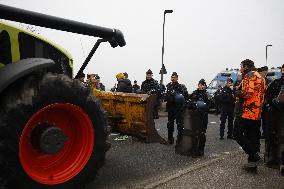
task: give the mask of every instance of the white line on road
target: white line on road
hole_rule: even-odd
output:
[[[219,156],[215,156],[213,159],[198,164],[192,165],[191,166],[177,172],[167,177],[144,185],[142,184],[141,188],[146,189],[152,189],[157,187],[170,181],[180,177],[191,172],[196,171],[200,169],[218,162],[223,160],[229,155],[235,155],[240,153],[242,151],[236,151],[228,154],[228,152],[226,153],[220,154]]]

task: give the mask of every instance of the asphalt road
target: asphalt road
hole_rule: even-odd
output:
[[[194,168],[190,170],[186,169],[187,170],[186,174],[179,174],[175,177],[165,177],[162,182],[156,182],[151,185],[148,184],[148,188],[156,188],[161,189],[172,188],[201,189],[217,189],[221,188],[232,189],[284,189],[284,180],[276,169],[270,169],[263,165],[258,166],[257,172],[253,173],[245,171],[242,167],[244,162],[246,162],[246,156],[243,155],[242,151],[239,151],[239,153],[235,153],[222,155],[218,158],[205,162],[203,167],[202,163],[198,166],[194,166]]]
[[[106,188],[110,189],[115,188],[142,188],[148,184],[163,178],[167,175],[173,174],[182,170],[186,167],[190,167],[200,163],[208,161],[211,159],[220,155],[239,150],[239,147],[235,141],[226,139],[221,141],[219,138],[219,117],[211,114],[209,117],[209,121],[207,133],[207,140],[205,152],[205,157],[196,159],[176,154],[174,150],[174,145],[150,144],[143,143],[132,140],[130,136],[127,141],[115,141],[116,135],[112,135],[110,138],[112,145],[111,149],[107,152],[106,159],[106,164],[99,170],[99,174],[96,180],[87,187],[87,189],[102,189]],[[156,121],[156,128],[162,137],[166,138],[167,134],[167,130],[166,125],[167,121],[167,117],[162,117]]]

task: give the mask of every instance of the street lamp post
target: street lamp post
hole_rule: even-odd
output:
[[[163,39],[162,54],[162,66],[160,72],[161,76],[161,80],[160,83],[163,84],[163,74],[166,74],[166,70],[163,62],[164,52],[164,35],[165,21],[165,16],[167,13],[171,13],[174,11],[172,10],[164,10],[164,14],[163,25]]]
[[[268,66],[267,63],[267,48],[273,46],[271,45],[266,45],[266,66]]]

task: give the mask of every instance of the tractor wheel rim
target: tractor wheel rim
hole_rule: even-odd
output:
[[[54,185],[63,183],[68,181],[80,173],[86,165],[92,154],[95,141],[95,137],[93,125],[87,114],[79,107],[75,105],[67,103],[63,104],[57,103],[59,104],[52,104],[45,107],[36,112],[29,120],[22,131],[19,144],[19,158],[22,166],[27,175],[29,175],[34,181],[48,185]],[[55,154],[45,154],[37,149],[32,145],[30,140],[33,129],[44,122],[51,123],[63,131],[67,138],[62,149]]]

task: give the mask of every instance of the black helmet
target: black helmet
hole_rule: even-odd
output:
[[[185,105],[185,99],[183,95],[179,94],[175,94],[174,99],[175,103],[178,108],[183,108]]]
[[[203,101],[197,101],[196,104],[196,108],[198,112],[203,113],[207,112],[208,111],[208,107],[206,103]]]
[[[205,79],[201,79],[199,82],[199,84],[204,85],[206,85],[206,83]]]

